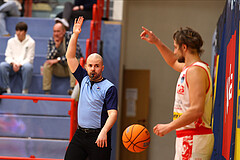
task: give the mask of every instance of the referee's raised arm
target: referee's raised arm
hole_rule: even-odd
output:
[[[83,17],[79,17],[78,19],[76,18],[74,23],[73,32],[73,33],[69,42],[69,43],[66,55],[67,60],[68,64],[69,67],[72,73],[74,73],[77,68],[79,64],[79,63],[76,57],[76,49],[78,37],[81,32],[81,29],[84,18]]]

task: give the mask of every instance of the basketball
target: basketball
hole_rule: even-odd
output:
[[[132,125],[131,125],[125,129],[122,135],[122,141],[125,148],[132,152],[141,152],[145,150],[149,146],[150,142],[150,134],[148,130],[143,126],[138,124],[134,124]]]

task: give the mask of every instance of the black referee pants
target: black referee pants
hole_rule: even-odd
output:
[[[108,136],[108,142],[107,147],[102,148],[98,147],[96,143],[95,143],[99,134],[98,132],[92,133],[86,133],[83,131],[79,129],[77,129],[67,149],[64,160],[86,160],[87,156],[88,158],[88,160],[110,160],[111,150],[111,135],[109,131]]]

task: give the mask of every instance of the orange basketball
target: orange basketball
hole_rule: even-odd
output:
[[[134,124],[132,125],[131,125],[125,129],[122,135],[122,141],[125,148],[132,152],[141,152],[143,151],[149,146],[150,142],[150,134],[148,130],[143,126],[138,124]]]

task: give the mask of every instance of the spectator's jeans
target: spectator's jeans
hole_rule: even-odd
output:
[[[18,9],[18,8],[15,2],[14,1],[10,1],[8,2],[7,2],[1,5],[0,8],[0,12],[8,13],[6,14],[9,16],[20,16],[21,13],[20,12]]]
[[[9,34],[7,30],[6,29],[6,24],[5,20],[6,14],[5,13],[1,13],[0,11],[0,36]]]
[[[53,64],[54,65],[50,65],[46,63],[45,63],[43,67],[43,90],[46,91],[50,91],[51,89],[52,79],[52,75],[56,76],[57,77],[70,77],[70,87],[73,88],[75,86],[76,80],[72,73],[71,72],[68,66],[67,65],[65,66],[59,63]]]
[[[20,12],[18,9],[18,8],[15,2],[14,1],[11,1],[7,2],[1,5],[0,8],[0,36],[3,35],[7,35],[8,33],[6,29],[6,24],[5,20],[6,16],[12,16],[19,17],[21,13]]]
[[[16,74],[17,73],[13,71],[13,66],[6,62],[1,62],[0,65],[0,74],[2,83],[1,86],[3,88],[10,88],[9,84],[10,84],[9,76]],[[19,71],[18,71],[21,75],[23,83],[23,90],[25,89],[29,89],[31,83],[33,70],[33,64],[29,63],[25,63],[27,64],[22,65]]]

